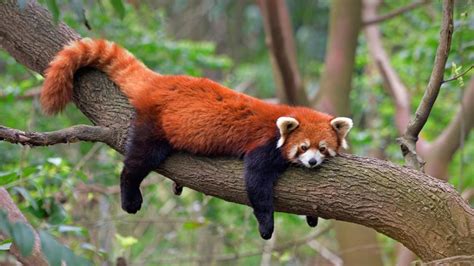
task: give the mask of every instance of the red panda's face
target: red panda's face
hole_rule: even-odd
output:
[[[348,118],[337,118],[325,120],[312,121],[302,120],[301,122],[291,117],[280,117],[277,122],[280,132],[280,138],[277,147],[281,148],[283,155],[290,162],[302,165],[309,168],[315,167],[321,164],[325,158],[336,156],[340,147],[346,145],[345,137],[352,126],[352,121]]]

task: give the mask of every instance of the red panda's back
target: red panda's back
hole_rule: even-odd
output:
[[[212,155],[241,155],[255,147],[275,138],[277,133],[275,122],[277,118],[285,112],[285,107],[269,104],[243,94],[235,92],[207,79],[182,76],[164,76],[163,80],[157,79],[155,89],[147,97],[150,103],[154,103],[154,107],[158,115],[156,122],[162,129],[166,137],[173,147],[180,150],[186,150],[197,154]]]

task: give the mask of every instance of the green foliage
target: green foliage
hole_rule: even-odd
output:
[[[8,220],[7,213],[0,209],[0,232],[10,238],[0,243],[0,250],[9,250],[12,242],[19,249],[22,256],[27,257],[32,253],[35,240],[34,232],[29,226],[21,222],[15,222],[13,223]],[[41,250],[51,265],[61,265],[62,260],[69,265],[91,265],[91,263],[83,258],[77,256],[68,248],[58,242],[54,238],[44,231],[40,231],[39,235],[41,246]]]
[[[41,249],[48,261],[51,266],[60,266],[63,260],[67,265],[93,265],[89,261],[85,260],[85,259],[75,255],[70,249],[61,244],[54,238],[45,231],[40,231],[39,236],[41,244]]]

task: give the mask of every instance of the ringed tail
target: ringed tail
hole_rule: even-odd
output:
[[[105,72],[108,76],[121,90],[129,99],[133,99],[139,93],[137,83],[145,81],[149,78],[157,74],[149,69],[129,52],[115,43],[100,39],[94,40],[88,38],[84,38],[70,43],[61,50],[50,63],[48,68],[45,73],[45,79],[40,96],[40,101],[44,112],[50,115],[55,114],[63,110],[68,103],[72,100],[73,90],[73,77],[75,72],[80,68],[89,66]]]

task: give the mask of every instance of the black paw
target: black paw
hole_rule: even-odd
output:
[[[273,225],[268,226],[260,225],[259,226],[259,230],[261,237],[265,240],[269,240],[272,236],[274,229]]]
[[[183,190],[183,186],[179,185],[178,183],[174,182],[173,185],[173,193],[178,196],[181,195],[181,194]]]
[[[306,220],[308,225],[311,227],[316,227],[318,223],[318,217],[316,216],[306,216]]]
[[[128,213],[135,214],[141,207],[143,201],[141,193],[139,189],[133,190],[134,191],[127,189],[122,189],[121,196],[121,201],[122,209]]]

